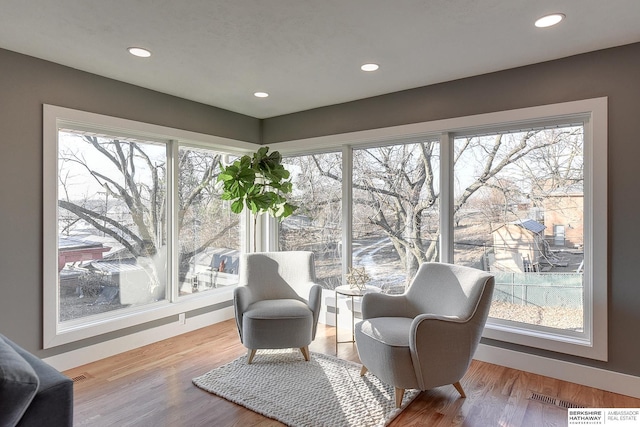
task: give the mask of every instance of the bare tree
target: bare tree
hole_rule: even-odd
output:
[[[423,261],[437,256],[437,246],[431,242],[433,236],[423,226],[423,221],[430,215],[437,214],[433,208],[437,208],[438,194],[435,183],[438,167],[438,144],[434,141],[427,141],[422,143],[390,146],[363,150],[355,150],[354,155],[354,197],[366,209],[368,222],[379,228],[390,240],[409,274],[415,271]]]
[[[124,212],[116,219],[108,211],[96,207],[89,199],[94,198],[95,194],[78,199],[71,196],[69,191],[58,201],[60,208],[104,234],[122,244],[132,256],[154,258],[166,243],[167,229],[167,177],[165,147],[139,141],[83,135],[60,151],[60,164],[73,164],[78,171],[82,169],[91,182],[83,182],[83,186],[98,188],[113,201],[112,205],[120,208]],[[217,197],[214,187],[219,156],[194,150],[180,150],[178,162],[179,169],[178,192],[178,223],[181,234],[188,234],[191,229],[184,224],[199,217],[204,218],[212,213],[209,202]],[[215,226],[210,225],[211,221],[203,221],[209,229],[187,239],[179,239],[189,242],[180,252],[180,276],[184,277],[190,259],[197,253],[208,247],[231,228],[237,226],[237,217],[221,226],[221,220],[213,220]],[[159,272],[164,266],[156,266]]]
[[[422,262],[438,259],[439,224],[438,215],[439,188],[437,182],[439,158],[439,144],[436,140],[423,142],[354,150],[354,223],[373,225],[391,240],[409,278],[413,275]],[[541,180],[550,175],[557,180],[576,180],[581,169],[577,145],[580,139],[577,130],[570,129],[560,131],[534,130],[482,137],[457,138],[455,144],[454,167],[458,178],[458,171],[467,171],[467,180],[458,183],[454,205],[454,218],[465,216],[463,209],[473,207],[471,202],[473,195],[480,199],[490,197],[494,199],[492,203],[492,220],[497,223],[508,217],[513,206],[519,199],[529,197],[533,187],[542,185]],[[340,176],[317,164],[320,175],[340,181]],[[516,171],[520,171],[520,182],[510,179],[511,175],[516,176]],[[530,172],[523,179],[521,171],[527,166]]]
[[[342,211],[341,207],[342,195],[341,181],[342,169],[342,158],[340,153],[325,153],[321,154],[297,156],[284,159],[287,168],[292,172],[293,190],[288,199],[298,207],[296,213],[282,222],[279,235],[279,246],[281,250],[313,250],[316,257],[316,274],[319,281],[328,289],[332,289],[341,284],[342,277],[341,268],[341,257]],[[320,169],[332,177],[322,176]]]

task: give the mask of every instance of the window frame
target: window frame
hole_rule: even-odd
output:
[[[179,147],[211,149],[232,155],[242,155],[256,150],[259,145],[241,141],[92,113],[45,104],[43,108],[43,348],[49,348],[134,326],[232,300],[232,286],[217,289],[194,295],[178,297],[178,276],[177,265],[178,249],[176,245],[178,233],[177,223],[170,219],[176,217],[178,208],[174,196],[177,192],[178,169],[176,160]],[[61,127],[68,127],[142,138],[167,144],[167,156],[168,230],[167,244],[170,257],[167,267],[168,287],[165,300],[152,303],[143,306],[117,310],[63,322],[59,322],[59,297],[57,264],[58,248],[58,132]],[[240,237],[241,250],[249,246],[247,239],[249,234],[243,231]],[[247,230],[248,216],[241,217],[241,230]]]
[[[584,286],[584,332],[563,334],[560,330],[489,318],[482,336],[491,339],[604,361],[608,359],[607,340],[608,237],[607,212],[607,108],[608,100],[603,97],[467,116],[406,125],[303,139],[271,144],[272,148],[278,150],[284,155],[304,154],[321,146],[327,151],[343,150],[343,159],[349,159],[351,150],[418,138],[439,138],[441,162],[440,169],[441,262],[453,262],[453,148],[454,138],[460,135],[502,132],[530,127],[549,126],[580,122],[584,124],[584,229],[585,267]],[[345,183],[353,174],[352,163],[344,162],[343,175]],[[345,232],[343,239],[344,254],[350,254],[351,236]],[[343,203],[351,205],[349,190],[343,190]],[[350,217],[344,217],[343,230],[349,230]]]

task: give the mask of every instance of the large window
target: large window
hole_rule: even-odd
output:
[[[228,201],[222,201],[220,187],[215,185],[223,154],[210,150],[180,147],[178,159],[178,214],[177,218],[179,234],[178,270],[179,296],[187,296],[195,293],[214,290],[224,286],[235,285],[237,282],[240,244],[240,216],[232,213]]]
[[[58,321],[62,322],[85,317],[108,311],[147,304],[165,299],[167,278],[166,257],[167,229],[167,187],[166,172],[167,158],[166,145],[143,140],[126,139],[118,136],[59,129],[58,134],[58,250],[59,294]]]
[[[595,99],[339,135],[303,141],[290,141],[275,148],[291,155],[296,150],[317,150],[319,145],[342,149],[344,161],[342,173],[343,227],[344,266],[365,267],[370,283],[390,293],[403,292],[422,262],[439,261],[467,265],[495,273],[496,287],[485,337],[602,360],[607,358],[606,341],[607,243],[606,234],[606,99]],[[332,176],[319,170],[316,183]],[[327,201],[323,198],[317,198],[318,207]]]
[[[333,289],[342,283],[342,208],[342,153],[326,153],[288,157],[284,159],[285,167],[291,172],[294,191],[291,197],[291,202],[298,207],[294,215],[287,218],[279,225],[279,250],[309,250],[314,252],[317,278],[324,288]]]
[[[583,332],[584,220],[584,125],[514,131],[478,136],[468,135],[454,138],[454,262],[494,272],[496,279],[496,287],[490,318],[553,328],[568,332]]]
[[[324,287],[331,290],[343,282],[348,267],[364,267],[373,284],[390,293],[403,292],[421,263],[435,261],[464,264],[495,273],[497,286],[484,337],[602,360],[607,359],[607,102],[601,98],[281,143],[271,147],[284,155],[294,183],[293,203],[300,207],[294,216],[261,229],[257,247],[273,250],[305,249],[315,251],[318,276]],[[219,165],[234,155],[255,150],[258,146],[167,129],[52,107],[45,109],[44,184],[44,266],[45,346],[50,346],[230,300],[237,273],[238,253],[246,246],[245,220],[230,213],[215,184]]]
[[[237,283],[243,216],[232,214],[216,183],[220,166],[231,155],[222,145],[207,147],[207,142],[182,139],[179,131],[70,110],[45,106],[45,279],[45,346],[55,345],[205,306],[230,298],[230,288]]]

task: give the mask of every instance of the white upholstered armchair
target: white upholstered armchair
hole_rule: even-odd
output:
[[[363,365],[361,375],[369,371],[384,382],[395,387],[395,402],[397,407],[401,406],[405,388],[425,390],[452,383],[461,395],[465,397],[460,381],[468,369],[480,339],[489,311],[494,285],[494,277],[489,273],[468,267],[438,263],[424,263],[420,267],[407,291],[403,295],[366,294],[362,301],[362,321],[356,324],[355,336],[360,359]]]
[[[241,341],[248,350],[248,363],[251,363],[258,349],[299,348],[307,362],[310,357],[308,346],[315,337],[321,302],[321,287],[315,283],[314,253],[303,251],[284,251],[243,254],[240,259],[239,276],[239,285],[234,291],[234,304],[236,321]]]

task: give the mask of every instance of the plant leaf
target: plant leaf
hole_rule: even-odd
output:
[[[232,212],[238,214],[242,212],[244,206],[242,200],[234,200],[236,201],[232,202],[231,207]]]

